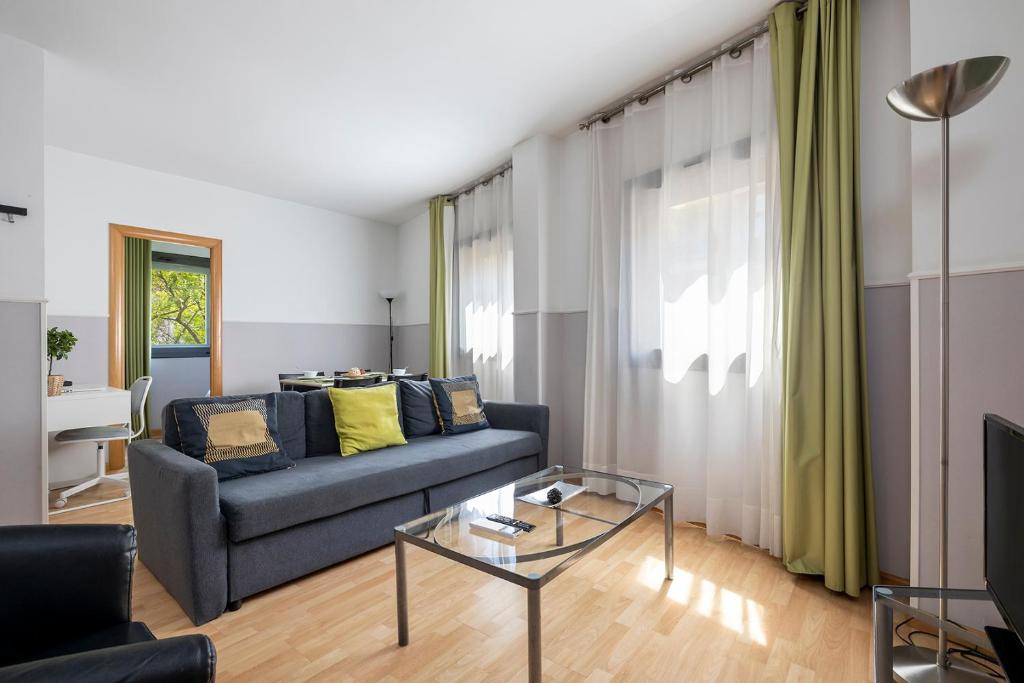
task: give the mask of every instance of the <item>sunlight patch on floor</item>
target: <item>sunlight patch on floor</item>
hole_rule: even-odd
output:
[[[664,564],[663,560],[646,557],[642,565],[638,579],[643,585],[653,590],[662,590],[664,584],[668,583],[667,597],[676,602],[685,605],[689,603],[694,579],[693,574],[674,567],[674,581],[666,582]]]
[[[764,608],[761,604],[734,591],[719,587],[708,579],[700,579],[694,607],[700,615],[709,618],[717,618],[720,624],[738,634],[747,636],[753,642],[763,647],[767,647],[767,638],[764,628]],[[667,587],[666,598],[683,605],[688,605],[693,597],[695,579],[694,574],[674,567],[674,581],[666,582],[664,574],[664,563],[660,558],[646,557],[637,576],[638,582],[652,590],[663,590]]]
[[[746,599],[747,621],[747,633],[754,642],[762,646],[767,646],[767,638],[764,629],[764,607],[760,604],[750,599]]]
[[[720,599],[720,620],[723,626],[740,634],[744,634],[744,613],[743,598],[738,594],[732,591],[725,589],[721,589],[719,593]]]

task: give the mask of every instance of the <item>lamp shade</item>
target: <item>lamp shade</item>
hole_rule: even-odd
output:
[[[984,56],[961,60],[955,63],[938,66],[918,73],[890,90],[886,98],[891,108],[903,117],[918,121],[932,121],[955,116],[966,111],[984,99],[1000,80],[1010,64],[1009,58],[1001,56]]]
[[[379,292],[380,297],[387,300],[392,300],[400,298],[402,292],[398,290],[381,289]]]

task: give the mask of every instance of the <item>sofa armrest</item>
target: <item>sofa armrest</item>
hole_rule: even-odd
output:
[[[140,559],[176,600],[195,625],[199,625],[219,616],[227,605],[227,539],[225,522],[220,510],[217,473],[214,468],[154,440],[131,442],[128,452],[134,519],[137,528]]]
[[[493,428],[536,432],[542,441],[542,449],[538,459],[539,469],[547,468],[548,452],[549,407],[545,405],[484,401],[484,410],[488,421]]]
[[[0,631],[9,635],[0,642],[0,656],[8,649],[18,650],[22,641],[35,643],[57,639],[72,631],[85,631],[131,621],[131,583],[136,550],[136,531],[129,525],[29,525],[0,527],[0,583],[4,588],[0,593]]]
[[[190,635],[124,645],[28,662],[0,668],[0,683],[17,681],[21,683],[45,683],[53,681],[74,681],[78,683],[106,683],[110,681],[131,681],[135,683],[211,683],[215,680],[216,652],[211,640],[205,635]]]

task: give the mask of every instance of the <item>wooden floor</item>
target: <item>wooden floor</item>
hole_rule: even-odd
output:
[[[113,484],[103,483],[83,491],[68,498],[65,508],[57,508],[54,504],[59,497],[60,492],[71,487],[66,487],[49,491],[48,499],[51,522],[59,522],[59,516],[80,512],[72,509],[79,506],[84,506],[111,501],[115,501],[125,496],[125,489]]]
[[[829,592],[817,579],[791,575],[764,553],[734,542],[709,540],[703,530],[678,524],[675,535],[675,581],[663,581],[663,523],[659,512],[651,512],[542,589],[544,679],[558,681],[870,681],[870,597],[866,590],[859,601]],[[397,647],[393,548],[387,547],[245,600],[243,607],[196,629],[141,562],[135,574],[134,618],[146,622],[159,637],[199,632],[208,634],[217,645],[219,681],[526,681],[526,595],[523,589],[408,545],[410,646]],[[54,523],[132,522],[129,500],[51,517]]]

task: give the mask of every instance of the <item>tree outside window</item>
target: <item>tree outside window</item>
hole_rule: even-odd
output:
[[[159,268],[154,264],[151,280],[151,342],[152,346],[207,345],[207,308],[208,274],[203,272],[192,272],[174,269]]]

